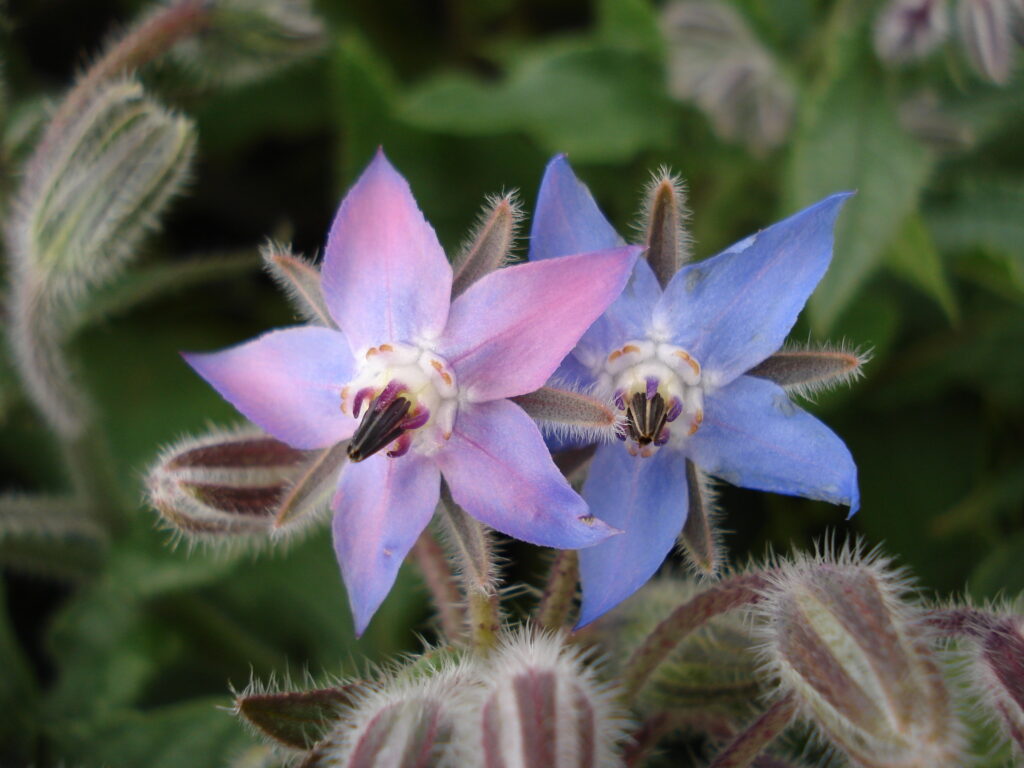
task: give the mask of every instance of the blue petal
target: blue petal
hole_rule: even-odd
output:
[[[593,514],[611,525],[624,530],[623,534],[579,552],[582,593],[581,612],[578,627],[591,622],[631,595],[650,579],[670,551],[686,520],[688,505],[688,495],[684,456],[675,450],[659,450],[650,458],[633,457],[622,444],[605,444],[598,448],[583,490],[583,495]]]
[[[549,162],[541,183],[530,236],[529,261],[587,252],[610,249],[625,244],[598,208],[588,188],[577,179],[564,155],[558,155]]]
[[[841,439],[822,422],[793,403],[783,389],[769,381],[748,376],[742,376],[705,400],[705,417],[702,425],[685,446],[686,453],[704,471],[738,486],[816,499],[849,506],[851,516],[860,505],[856,467],[849,451]]]
[[[738,243],[711,259],[684,267],[670,282],[654,314],[654,329],[694,355],[718,385],[724,385],[776,351],[782,344],[802,308],[827,269],[832,256],[833,226],[842,204],[853,193],[838,193]]]
[[[431,518],[439,500],[440,472],[429,460],[413,453],[393,459],[379,453],[361,462],[347,464],[342,471],[338,489],[332,503],[334,547],[345,583],[357,635],[362,633],[392,587],[403,560]]]

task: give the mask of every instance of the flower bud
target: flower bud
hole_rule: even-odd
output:
[[[14,291],[33,295],[19,297],[21,307],[41,298],[64,300],[110,276],[133,254],[142,235],[155,224],[159,212],[185,179],[195,143],[195,128],[188,119],[171,114],[144,95],[140,84],[126,79],[101,87],[77,116],[63,124],[62,130],[37,149],[39,161],[31,166],[22,188],[8,243],[20,277]]]
[[[289,533],[320,517],[319,512],[325,510],[344,456],[344,450],[336,447],[320,451],[300,451],[250,428],[236,433],[214,432],[200,438],[188,438],[167,449],[149,472],[147,482],[148,499],[171,529],[191,541],[217,544],[256,538],[268,540],[271,535]]]
[[[210,17],[202,34],[180,42],[174,50],[180,60],[195,71],[205,75],[209,74],[222,82],[233,84],[248,82],[317,51],[324,40],[323,24],[311,11],[309,0],[210,0]]]
[[[1013,54],[1013,35],[1011,21],[1012,10],[1006,0],[960,0],[957,11],[958,26],[961,43],[968,60],[977,73],[989,81],[1003,85],[1009,80]]]
[[[617,746],[623,732],[624,721],[609,686],[598,681],[593,669],[586,666],[579,651],[565,646],[560,636],[523,633],[507,640],[477,671],[482,687],[459,719],[457,764],[497,766],[512,768],[590,768],[617,763]]]
[[[893,63],[903,63],[925,57],[938,47],[949,34],[949,12],[944,0],[892,0],[879,15],[875,25],[874,38],[876,52],[882,60]]]
[[[779,680],[780,695],[794,694],[804,716],[814,722],[827,739],[846,752],[858,765],[892,768],[918,768],[961,764],[961,736],[949,695],[929,643],[929,635],[905,596],[906,586],[882,559],[848,551],[835,558],[820,556],[782,565],[755,610],[761,619],[762,649],[766,671]]]
[[[995,712],[1005,731],[1020,751],[1024,754],[1024,617],[1009,615],[998,618],[985,628],[984,634],[979,637],[975,653],[973,678],[981,683],[981,687],[991,708]]]
[[[410,766],[429,768],[452,764],[453,736],[458,706],[474,687],[468,666],[454,665],[428,677],[407,676],[384,683],[376,690],[356,695],[354,703],[342,711],[338,725],[310,752],[301,768],[403,768]]]

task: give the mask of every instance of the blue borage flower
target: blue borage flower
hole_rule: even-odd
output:
[[[539,389],[584,332],[622,290],[640,248],[628,247],[500,269],[478,280],[452,301],[452,270],[434,232],[418,208],[406,181],[380,152],[341,204],[329,234],[322,272],[323,299],[338,328],[308,326],[278,330],[221,352],[185,355],[187,362],[250,420],[293,448],[318,450],[349,439],[348,454],[332,504],[334,542],[358,632],[362,632],[392,586],[400,564],[436,510],[442,474],[455,501],[471,515],[502,532],[531,543],[560,548],[588,547],[616,532],[589,514],[585,504],[556,470],[536,424],[508,398]]]
[[[813,498],[850,506],[850,515],[859,507],[856,468],[847,447],[826,425],[794,404],[778,384],[744,374],[779,348],[831,260],[834,221],[849,192],[832,196],[737,243],[711,259],[682,267],[663,290],[646,260],[638,261],[625,291],[585,334],[555,375],[562,380],[594,389],[614,401],[625,417],[618,442],[599,445],[582,492],[595,516],[626,532],[579,553],[583,596],[579,625],[586,625],[631,595],[652,576],[671,549],[686,520],[688,495],[686,459],[713,476],[743,487]],[[550,161],[541,186],[531,234],[531,261],[620,246],[623,241],[600,212],[587,188],[575,177],[565,157]]]

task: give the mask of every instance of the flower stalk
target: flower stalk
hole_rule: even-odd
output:
[[[536,610],[536,621],[539,626],[547,630],[558,631],[568,622],[577,588],[579,573],[578,556],[575,550],[559,550],[555,554],[544,590]]]

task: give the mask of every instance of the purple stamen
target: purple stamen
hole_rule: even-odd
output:
[[[658,390],[659,382],[657,378],[653,377],[646,377],[646,395],[648,400],[653,399]]]
[[[423,426],[430,419],[430,410],[423,406],[419,406],[416,411],[408,416],[401,422],[400,427],[405,430],[409,430],[416,429]]]
[[[397,458],[406,454],[410,449],[412,442],[412,436],[407,432],[399,436],[397,440],[393,443],[394,447],[385,454],[390,458]]]
[[[666,415],[666,422],[672,422],[678,418],[682,411],[683,405],[679,397],[673,397],[667,410]]]
[[[378,397],[375,406],[378,410],[382,410],[391,404],[407,387],[396,380],[390,380]]]
[[[353,404],[353,417],[358,419],[364,400],[373,396],[373,390],[369,387],[365,387],[356,393]]]
[[[626,404],[624,396],[624,391],[620,389],[614,393],[614,402],[618,409],[624,411],[626,408]]]
[[[653,442],[655,446],[661,446],[665,445],[668,441],[670,437],[670,430],[665,426],[661,431],[658,436]]]

